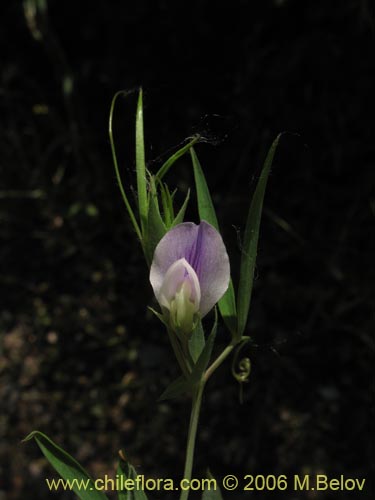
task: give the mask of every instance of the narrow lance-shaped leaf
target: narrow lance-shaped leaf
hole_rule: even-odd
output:
[[[212,352],[214,345],[216,337],[218,320],[218,315],[215,307],[215,317],[213,326],[202,351],[194,367],[191,375],[189,380],[193,385],[197,383],[201,380],[203,374],[206,370],[210,361]]]
[[[200,218],[208,222],[219,231],[219,226],[215,210],[205,177],[199,161],[193,147],[190,151],[193,165],[198,205],[198,209]],[[218,303],[220,312],[227,326],[232,333],[234,333],[236,328],[236,307],[234,290],[232,280],[230,280],[229,286],[227,291]]]
[[[210,485],[210,489],[208,489],[208,488],[203,491],[202,500],[223,500],[223,499],[219,485],[219,482],[214,479],[210,472],[208,472],[208,478],[212,480]],[[215,483],[215,488],[214,486]]]
[[[164,222],[167,228],[169,228],[173,222],[174,216],[173,198],[169,191],[168,185],[161,182],[158,184],[160,191],[160,196],[162,204],[163,210]],[[157,180],[156,176],[154,180]]]
[[[117,474],[119,482],[119,487],[124,486],[118,493],[118,500],[147,500],[147,497],[145,493],[139,486],[138,490],[136,479],[138,475],[134,467],[128,462],[124,460],[120,459],[117,469]],[[123,456],[122,452],[119,453]]]
[[[193,137],[190,141],[176,152],[169,158],[166,161],[161,167],[156,174],[156,177],[160,182],[166,174],[176,161],[186,153],[195,143],[199,141],[200,137],[198,134],[197,136]]]
[[[202,500],[223,500],[223,499],[220,488],[217,483],[216,489],[206,489],[203,491]]]
[[[211,473],[209,469],[207,472],[207,477],[210,481],[209,485],[206,482],[204,492],[203,490],[202,500],[223,500],[223,499],[219,485],[219,481],[216,480]]]
[[[168,224],[171,225],[173,221],[175,216],[174,211],[174,197],[177,190],[176,189],[171,193],[169,189],[167,184],[164,184],[164,190],[166,195],[166,199],[168,214]],[[167,218],[166,216],[166,220],[167,222]]]
[[[216,490],[212,489],[208,490],[204,490],[202,497],[202,500],[223,500],[223,498],[221,494],[220,487],[219,489],[218,485]]]
[[[183,222],[184,220],[185,214],[189,200],[190,196],[190,189],[189,189],[186,196],[184,201],[171,226],[172,227]]]
[[[113,117],[114,109],[117,98],[121,95],[127,96],[130,92],[122,91],[118,91],[114,96],[112,100],[111,105],[109,119],[109,135],[112,155],[115,171],[116,177],[122,197],[130,218],[137,235],[140,241],[142,242],[142,234],[132,208],[129,201],[124,188],[121,177],[118,164],[115,145],[113,137]]]
[[[240,269],[240,274],[237,301],[237,313],[238,317],[237,336],[239,340],[242,337],[247,321],[253,285],[255,267],[260,225],[264,196],[267,183],[275,152],[280,138],[279,134],[271,146],[268,152],[251,202],[245,229]]]
[[[194,363],[196,363],[204,347],[205,343],[205,337],[203,328],[201,320],[199,321],[190,338],[188,342],[189,352]]]
[[[151,188],[149,196],[148,206],[147,227],[146,234],[144,238],[144,242],[145,254],[148,265],[151,264],[152,259],[155,248],[158,243],[165,234],[167,229],[160,213],[159,204],[154,179],[150,176]]]
[[[138,201],[142,232],[144,236],[144,233],[147,222],[147,214],[148,210],[147,201],[147,182],[146,177],[145,156],[144,141],[143,118],[143,106],[142,89],[140,89],[138,100],[136,118],[136,168]]]
[[[95,489],[94,482],[92,479],[79,463],[65,451],[57,445],[49,438],[44,434],[38,431],[34,431],[25,438],[25,442],[34,438],[42,452],[52,466],[64,480],[69,482],[72,491],[82,500],[108,500],[105,494]]]
[[[159,401],[163,401],[169,399],[175,399],[182,395],[187,393],[191,389],[191,385],[188,381],[184,375],[182,375],[169,384],[167,388],[164,391],[159,398]]]

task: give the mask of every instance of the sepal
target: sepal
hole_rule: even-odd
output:
[[[191,389],[191,385],[185,377],[186,376],[180,376],[171,383],[165,390],[161,395],[157,401],[162,401],[170,399],[175,399],[185,394],[189,393]]]

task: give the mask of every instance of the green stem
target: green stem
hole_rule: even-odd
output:
[[[229,355],[232,351],[237,343],[238,342],[233,342],[227,346],[211,365],[209,366],[204,375],[204,381],[207,381],[209,378],[223,362]]]
[[[190,420],[187,444],[186,456],[185,463],[184,474],[183,478],[190,482],[191,480],[193,464],[195,445],[197,430],[202,399],[203,394],[205,385],[205,381],[201,381],[198,386],[196,392],[193,397],[192,408]],[[180,498],[180,500],[187,500],[189,495],[189,489],[182,491]]]
[[[191,481],[196,437],[200,411],[203,393],[206,382],[214,372],[224,361],[230,354],[234,348],[238,343],[237,341],[233,340],[222,352],[208,368],[204,374],[193,396],[192,408],[189,427],[184,474],[184,479]],[[181,492],[180,500],[187,500],[189,495],[189,490],[185,490]]]

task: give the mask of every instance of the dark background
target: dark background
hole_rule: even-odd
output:
[[[43,478],[54,475],[34,443],[19,443],[32,430],[41,429],[69,451],[97,477],[114,471],[118,449],[123,448],[139,471],[151,477],[179,477],[182,473],[187,424],[188,401],[157,402],[158,396],[178,372],[164,330],[146,309],[153,302],[146,267],[126,214],[114,176],[107,131],[110,101],[116,90],[144,87],[146,147],[149,168],[154,169],[189,136],[198,131],[206,140],[196,147],[212,191],[236,278],[240,254],[241,236],[254,181],[270,144],[278,133],[286,130],[277,153],[266,196],[253,301],[247,331],[254,340],[245,353],[252,361],[251,383],[244,390],[244,404],[239,404],[239,389],[227,361],[207,387],[197,445],[195,478],[205,473],[207,466],[219,478],[227,474],[304,474],[368,478],[373,457],[371,419],[374,352],[373,331],[373,273],[371,240],[375,202],[371,194],[375,152],[372,104],[374,87],[374,20],[370,1],[310,2],[282,0],[250,2],[94,1],[49,1],[48,12],[33,15],[32,2],[1,2],[0,135],[0,238],[1,332],[0,499],[43,499],[50,496]],[[134,123],[135,95],[118,103],[114,124],[120,164],[128,187],[134,182]],[[369,498],[369,482],[365,493],[325,492],[262,492],[254,497],[291,499]],[[193,182],[189,157],[180,160],[168,180],[179,188],[179,200]],[[229,340],[223,328],[218,335],[218,348]],[[224,497],[251,498],[238,492]],[[74,498],[62,491],[53,498]],[[192,200],[190,217],[197,220]]]

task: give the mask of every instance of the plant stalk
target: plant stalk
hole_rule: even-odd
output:
[[[199,384],[196,392],[193,397],[192,408],[190,420],[187,444],[186,456],[185,463],[184,474],[183,478],[190,482],[191,480],[193,464],[195,446],[198,423],[204,389],[205,385],[205,381],[203,379]],[[189,495],[189,489],[182,491],[180,498],[180,500],[187,500]]]
[[[229,344],[215,360],[207,369],[204,375],[204,381],[206,382],[209,378],[223,362],[229,355],[235,347],[236,343],[233,342]]]
[[[193,464],[195,445],[198,424],[202,398],[206,382],[209,378],[230,354],[238,342],[234,341],[229,344],[208,368],[202,377],[202,378],[193,397],[187,444],[184,474],[183,478],[190,482],[191,480]],[[180,500],[187,500],[189,495],[189,489],[188,489],[181,492]]]

